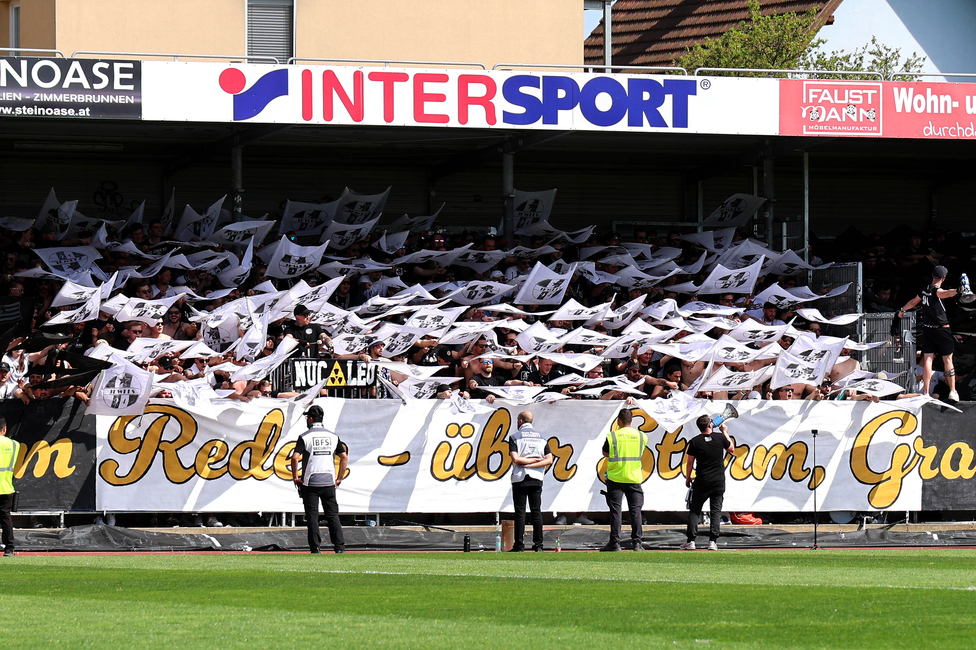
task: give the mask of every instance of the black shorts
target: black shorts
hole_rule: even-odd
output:
[[[922,341],[921,350],[923,354],[937,354],[941,356],[948,356],[953,354],[954,348],[954,343],[950,328],[936,328],[922,327]]]

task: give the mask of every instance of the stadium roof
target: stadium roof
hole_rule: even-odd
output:
[[[669,66],[685,53],[686,49],[708,38],[717,38],[749,16],[747,0],[618,0],[612,7],[612,40],[614,65]],[[763,0],[760,5],[763,15],[805,12],[815,8],[820,10],[815,25],[817,29],[826,24],[843,0],[804,1],[800,0]],[[603,64],[604,25],[602,21],[584,42],[584,62],[590,64]]]

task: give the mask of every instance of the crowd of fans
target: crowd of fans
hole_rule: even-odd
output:
[[[706,250],[675,232],[661,233],[638,229],[624,242],[613,232],[575,244],[567,237],[524,237],[513,243],[479,232],[411,232],[392,254],[375,246],[384,231],[377,230],[342,250],[327,250],[321,265],[294,279],[269,278],[257,247],[254,266],[241,285],[223,286],[206,262],[190,268],[162,268],[150,277],[139,277],[164,251],[201,255],[199,242],[179,242],[165,235],[161,221],[146,224],[131,224],[102,243],[97,273],[81,272],[89,278],[133,274],[104,296],[97,316],[88,321],[55,326],[44,325],[60,311],[77,310],[79,304],[60,300],[69,277],[46,268],[35,249],[91,245],[94,232],[59,241],[56,229],[0,230],[5,255],[0,291],[14,298],[35,298],[35,315],[29,335],[11,340],[0,368],[3,396],[27,401],[65,394],[88,401],[91,386],[54,382],[72,362],[62,351],[105,358],[104,345],[124,354],[139,338],[205,342],[213,354],[170,352],[135,362],[153,373],[156,393],[167,397],[166,384],[203,378],[223,397],[240,400],[295,395],[265,376],[234,380],[234,369],[273,355],[283,339],[297,340],[295,355],[386,363],[373,396],[493,399],[507,396],[502,387],[537,387],[554,399],[657,399],[694,388],[707,370],[751,371],[776,363],[773,351],[745,363],[711,362],[700,351],[702,342],[717,341],[749,321],[771,327],[791,324],[778,339],[745,345],[789,350],[799,336],[815,339],[851,329],[797,317],[796,308],[818,304],[755,304],[754,297],[772,284],[790,292],[807,273],[761,277],[751,294],[689,295],[673,289],[706,278],[708,266],[683,274]],[[890,254],[873,238],[864,249],[865,310],[894,312],[905,296],[918,289],[935,263],[951,261],[911,232],[901,252]],[[820,383],[770,387],[769,380],[741,391],[700,391],[696,396],[717,399],[878,399],[843,386],[845,376],[868,377],[846,347]],[[509,304],[537,262],[557,270],[580,263],[562,302],[582,307],[574,314],[554,313],[561,305]],[[462,249],[490,252],[495,264],[479,267],[400,260],[418,251],[449,251]],[[161,320],[116,320],[126,298],[170,302]],[[460,304],[449,299],[474,282],[506,284],[513,288],[480,303],[467,298]],[[231,344],[263,317],[265,344],[247,355]],[[632,287],[625,272],[630,265],[663,278],[652,286]],[[527,349],[524,331],[538,337],[537,323],[544,328],[545,346]],[[609,324],[600,316],[617,314],[636,301],[641,305],[622,321]],[[217,330],[208,316],[234,314],[236,325]],[[288,233],[289,240],[310,245],[318,241]],[[438,367],[437,373],[408,371],[409,366]],[[439,314],[434,322],[416,318],[419,311]],[[401,335],[395,350],[389,348],[392,334]],[[693,314],[679,311],[688,303],[696,305]],[[202,249],[219,254],[221,246]],[[737,232],[731,246],[743,240]]]
[[[28,330],[5,340],[7,348],[0,367],[2,397],[28,402],[62,395],[89,402],[93,384],[74,380],[82,356],[104,359],[116,352],[153,373],[153,394],[170,398],[179,382],[204,382],[220,398],[244,401],[295,397],[292,387],[275,385],[273,372],[241,377],[237,370],[273,357],[285,341],[296,349],[284,356],[331,358],[378,364],[380,381],[369,390],[372,397],[532,402],[560,399],[664,400],[680,392],[708,399],[894,399],[913,395],[912,391],[863,391],[851,383],[878,375],[860,368],[856,341],[843,344],[818,382],[773,383],[772,373],[740,390],[701,390],[704,381],[719,372],[749,373],[775,364],[780,352],[794,350],[799,339],[809,350],[845,340],[853,328],[828,322],[837,310],[809,318],[798,317],[797,309],[827,304],[816,300],[763,302],[755,298],[771,287],[790,293],[806,282],[807,267],[760,277],[751,293],[685,294],[689,283],[701,284],[720,252],[673,233],[637,229],[623,240],[617,233],[593,230],[586,236],[523,236],[512,242],[485,232],[432,230],[396,234],[377,229],[342,249],[328,248],[318,266],[294,278],[269,277],[262,248],[276,244],[275,235],[253,245],[253,266],[228,287],[218,272],[228,259],[241,260],[245,250],[176,239],[156,220],[65,237],[55,228],[0,229],[0,248],[4,251],[0,290],[8,302],[32,298],[34,315]],[[864,246],[840,241],[815,243],[814,251],[826,258],[863,261],[865,312],[891,312],[926,283],[935,264],[955,264],[960,258],[936,249],[945,239],[940,235],[924,243],[921,233],[907,232],[900,248],[890,249],[877,237],[852,238]],[[576,269],[559,305],[515,304],[513,299],[538,263],[558,272]],[[96,246],[101,256],[91,267],[67,275],[44,264],[38,249]],[[114,284],[102,290],[97,315],[80,322],[49,325],[60,312],[75,312],[83,303],[71,300],[69,289],[101,286],[105,280]],[[728,337],[757,354],[746,361],[718,361],[708,352]],[[160,318],[119,318],[132,299],[165,304]],[[484,251],[479,264],[444,263],[415,252]],[[147,358],[143,339],[186,342],[180,349]],[[734,337],[741,327],[782,331],[770,339]],[[320,238],[287,232],[287,241],[313,247]],[[963,333],[970,316],[954,306],[953,319]],[[964,351],[957,382],[968,399]],[[243,342],[259,331],[262,343],[245,352]],[[480,298],[464,288],[496,284]],[[183,262],[159,267],[157,261],[167,253]],[[742,232],[736,232],[723,250],[745,242]],[[659,280],[635,283],[633,270]],[[937,372],[930,393],[943,390]],[[319,385],[320,396],[338,393]],[[811,264],[824,263],[811,250]],[[820,295],[835,287],[816,287]]]

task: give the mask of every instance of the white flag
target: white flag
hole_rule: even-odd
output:
[[[775,365],[770,385],[771,390],[793,383],[801,383],[816,386],[820,385],[825,375],[832,368],[824,359],[819,362],[810,363],[785,351],[780,354]]]
[[[231,376],[231,381],[237,381],[242,380],[247,381],[260,380],[284,362],[299,344],[299,341],[293,338],[285,337],[278,345],[274,352],[270,356],[258,358],[255,362],[239,368]]]
[[[300,276],[318,265],[329,242],[313,247],[300,246],[282,237],[267,266],[266,275],[270,277],[283,278],[292,278]]]
[[[476,305],[489,302],[514,290],[514,287],[501,283],[485,281],[470,281],[457,289],[448,293],[443,297],[462,305]]]
[[[557,191],[555,188],[550,190],[535,192],[528,192],[515,190],[513,200],[514,224],[516,233],[536,223],[548,221],[555,201]],[[500,227],[498,231],[502,231],[504,227]]]
[[[338,200],[323,204],[316,204],[292,201],[288,200],[279,227],[279,234],[285,234],[290,231],[294,231],[298,236],[313,235],[319,235],[333,220],[339,204]]]
[[[96,260],[103,256],[94,248],[87,246],[80,246],[76,247],[61,247],[32,249],[55,274],[66,276],[88,270]]]
[[[744,194],[735,194],[724,201],[701,225],[708,227],[737,227],[746,224],[756,211],[766,202],[766,198]]]
[[[147,300],[135,298],[129,299],[119,312],[116,315],[116,320],[122,322],[136,320],[150,325],[154,325],[162,319],[171,305],[179,299],[179,295],[157,300]]]
[[[706,379],[697,387],[697,391],[737,391],[750,390],[755,386],[766,381],[773,374],[773,366],[768,366],[754,371],[742,372],[736,372],[725,366],[721,366],[716,372]]]
[[[361,224],[343,224],[335,221],[328,226],[323,233],[320,240],[325,242],[335,250],[345,250],[352,244],[362,239],[372,231],[378,221],[379,216],[369,221]]]
[[[51,304],[52,307],[57,307],[76,304],[88,301],[94,293],[102,293],[102,288],[84,286],[70,281],[65,282],[54,299]]]
[[[226,194],[207,209],[204,214],[199,215],[187,204],[176,231],[176,239],[186,242],[196,239],[202,241],[210,237],[214,232]]]
[[[698,293],[709,294],[730,293],[751,294],[760,275],[764,257],[760,257],[758,261],[747,267],[735,270],[726,268],[720,264],[716,265],[698,290]]]
[[[698,417],[704,409],[705,400],[698,399],[681,392],[672,392],[671,397],[667,399],[658,399],[636,400],[636,404],[649,416],[668,431],[673,432],[686,423]]]
[[[249,222],[236,223],[225,226],[210,236],[207,240],[224,245],[242,245],[250,239],[254,241],[255,245],[260,246],[274,225],[274,221],[247,221]]]
[[[93,385],[91,399],[87,409],[88,414],[113,416],[142,415],[149,400],[150,390],[152,384],[152,374],[145,371],[116,354],[111,354],[108,359],[115,365],[100,372]]]
[[[389,230],[393,232],[402,231],[407,231],[417,233],[430,230],[442,210],[446,204],[442,203],[441,206],[432,215],[411,217],[404,215],[388,226]]]
[[[361,195],[346,187],[340,196],[338,208],[336,212],[334,221],[337,223],[354,225],[367,223],[371,221],[375,224],[382,213],[392,188],[388,187],[383,193],[372,195]]]
[[[514,301],[515,304],[527,304],[558,305],[562,303],[565,294],[569,287],[573,274],[572,268],[565,274],[555,273],[539,262],[537,262],[526,279]]]
[[[76,309],[69,311],[61,311],[44,324],[45,326],[74,323],[81,323],[97,319],[101,299],[99,290],[95,289],[86,302]]]

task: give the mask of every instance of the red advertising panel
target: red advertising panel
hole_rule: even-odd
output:
[[[976,139],[976,84],[879,82],[863,81],[781,80],[780,85],[780,135],[806,135],[940,139]]]

